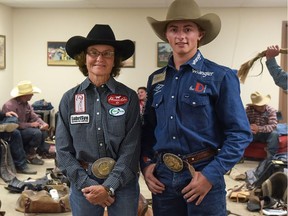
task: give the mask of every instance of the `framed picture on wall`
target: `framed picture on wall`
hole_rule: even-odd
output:
[[[5,69],[6,67],[6,37],[4,35],[0,35],[0,69]]]
[[[76,66],[75,60],[70,57],[67,53],[65,48],[66,42],[62,42],[56,41],[58,42],[52,41],[51,42],[47,42],[47,65],[50,66]]]
[[[168,60],[172,52],[172,49],[170,45],[168,44],[170,43],[162,42],[158,42],[157,45],[157,67],[164,67],[166,64],[167,66]]]
[[[134,53],[129,59],[128,59],[124,61],[124,65],[123,68],[135,68],[135,53],[136,51]],[[133,41],[135,46],[135,51],[136,50],[136,47],[135,41]]]

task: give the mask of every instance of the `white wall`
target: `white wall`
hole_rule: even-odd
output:
[[[0,3],[0,35],[2,35],[6,36],[6,67],[4,70],[0,70],[0,109],[1,111],[2,105],[6,100],[10,98],[10,92],[13,86],[13,55],[12,57],[13,50],[12,39],[13,41],[13,36],[12,32],[13,28],[13,19],[12,12],[11,8],[4,6],[3,7]]]
[[[7,56],[14,61],[4,73],[14,73],[12,86],[16,85],[20,80],[28,79],[42,89],[42,93],[34,96],[31,102],[44,98],[49,101],[57,108],[63,93],[84,79],[77,67],[65,66],[47,66],[47,41],[66,41],[71,37],[77,35],[86,36],[95,23],[105,23],[111,26],[118,40],[130,39],[136,42],[136,68],[123,68],[118,80],[136,90],[138,86],[146,85],[147,78],[156,68],[156,44],[161,41],[156,36],[147,22],[145,17],[150,16],[161,21],[165,19],[167,8],[157,9],[43,9],[12,9],[12,17],[13,35],[7,33],[7,40],[12,41],[13,56]],[[268,45],[281,44],[281,25],[283,20],[287,20],[287,8],[227,8],[223,9],[217,8],[204,8],[201,13],[213,12],[218,14],[222,21],[222,29],[216,40],[200,49],[207,58],[235,69],[239,69],[240,65],[253,57],[259,52],[265,50]],[[241,87],[243,103],[246,104],[250,102],[250,94],[256,90],[266,94],[271,94],[272,98],[271,105],[278,109],[278,93],[279,89],[273,82],[264,65],[264,73],[259,77],[248,77],[246,82]],[[5,91],[1,90],[0,102],[4,102],[10,98],[11,82],[10,76],[9,84],[5,84]],[[257,74],[260,69],[260,63],[256,63],[250,74]],[[3,29],[11,28],[10,24]],[[2,78],[0,70],[1,84]]]

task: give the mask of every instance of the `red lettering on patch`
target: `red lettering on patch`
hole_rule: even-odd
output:
[[[110,94],[112,95],[108,95],[107,100],[108,103],[112,105],[116,105],[117,106],[125,104],[128,102],[128,97],[124,95],[114,94]]]
[[[195,91],[198,92],[204,92],[206,88],[206,85],[200,84],[202,83],[197,82],[195,87]]]

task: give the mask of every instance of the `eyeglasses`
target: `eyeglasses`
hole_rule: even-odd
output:
[[[87,52],[86,52],[89,56],[93,58],[97,58],[101,55],[104,58],[112,58],[114,55],[114,51],[107,51],[109,50],[101,52],[95,49],[90,49],[92,50],[87,50]]]

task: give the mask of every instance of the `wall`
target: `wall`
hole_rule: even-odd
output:
[[[2,107],[2,104],[10,98],[10,92],[13,86],[13,55],[12,57],[13,51],[13,42],[12,44],[13,36],[12,32],[13,28],[13,18],[12,9],[8,7],[0,5],[0,35],[2,35],[6,36],[6,67],[4,70],[0,70],[0,111]]]
[[[66,41],[71,37],[77,35],[86,36],[95,23],[105,23],[111,26],[118,40],[129,39],[136,41],[136,68],[123,68],[118,80],[136,90],[138,86],[146,85],[147,78],[156,68],[156,44],[161,41],[156,36],[147,22],[145,17],[150,16],[158,20],[165,20],[167,9],[160,8],[156,9],[149,9],[26,9],[13,9],[12,22],[14,35],[8,34],[8,40],[13,42],[13,66],[13,75],[13,85],[17,84],[19,80],[30,79],[34,84],[42,89],[42,93],[33,97],[33,101],[44,98],[49,101],[57,108],[63,93],[84,79],[77,67],[66,66],[47,66],[47,41]],[[238,70],[241,64],[252,58],[259,52],[264,50],[268,45],[281,44],[281,24],[286,18],[287,8],[206,8],[201,10],[203,14],[212,12],[217,13],[222,21],[222,28],[220,34],[212,43],[200,48],[203,54],[209,59]],[[271,94],[272,98],[271,105],[278,108],[278,87],[273,82],[264,65],[264,73],[258,77],[248,77],[246,83],[241,85],[241,94],[244,104],[250,103],[250,94],[256,90],[266,94]],[[250,74],[258,74],[260,70],[260,63],[256,63]],[[1,89],[1,98],[10,98],[7,89],[3,94]]]

